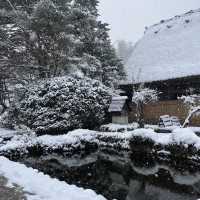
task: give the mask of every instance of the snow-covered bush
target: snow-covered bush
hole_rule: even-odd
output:
[[[148,88],[141,88],[141,89],[134,91],[133,98],[132,96],[132,101],[136,104],[138,104],[138,102],[143,102],[145,104],[152,103],[150,102],[157,101],[158,99],[158,92],[155,90]]]
[[[18,125],[24,125],[34,130],[40,134],[46,133],[57,134],[78,128],[94,128],[100,125],[104,122],[112,91],[97,81],[86,78],[82,79],[73,77],[62,77],[60,78],[56,78],[40,81],[33,85],[29,85],[20,89],[16,96],[14,104],[10,110],[8,119],[15,119],[8,121]]]

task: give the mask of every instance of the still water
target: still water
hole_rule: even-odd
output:
[[[80,154],[71,156],[67,156],[55,154],[37,157],[30,157],[19,160],[27,165],[40,170],[47,174],[57,178],[70,184],[74,184],[78,186],[95,190],[98,194],[102,194],[109,200],[115,199],[120,200],[197,200],[200,196],[200,171],[189,171],[189,169],[176,169],[165,164],[158,163],[154,162],[150,164],[144,161],[143,164],[138,164],[137,161],[132,161],[130,158],[129,153],[125,152],[115,153],[106,153],[104,150],[89,154]]]

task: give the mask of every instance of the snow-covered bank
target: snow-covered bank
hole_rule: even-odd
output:
[[[138,137],[146,139],[151,139],[155,144],[164,146],[169,145],[184,145],[186,148],[188,145],[192,145],[198,150],[200,150],[200,138],[192,130],[188,128],[184,129],[179,128],[172,131],[173,132],[168,134],[164,133],[157,133],[152,129],[137,129],[133,131],[125,132],[102,132],[80,129],[68,133],[68,134],[57,136],[46,135],[37,137],[35,134],[30,135],[18,135],[14,137],[9,141],[2,143],[0,141],[0,155],[6,155],[10,152],[16,154],[18,151],[20,154],[29,153],[28,150],[32,148],[36,147],[45,151],[51,152],[57,150],[68,151],[72,151],[78,149],[84,149],[87,144],[91,144],[97,146],[94,148],[103,147],[108,147],[120,149],[124,149],[129,150],[130,148],[129,143],[132,138]]]
[[[105,131],[110,132],[121,132],[132,131],[138,128],[139,127],[138,123],[133,123],[126,125],[124,125],[111,123],[109,124],[103,125],[100,127],[100,131],[107,132]]]
[[[4,157],[0,157],[0,174],[7,178],[9,182],[8,185],[16,184],[23,188],[24,191],[28,200],[67,200],[104,200],[106,199],[102,196],[97,194],[91,190],[85,190],[72,185],[68,185],[67,183],[56,180],[58,179],[53,179],[46,175],[31,168],[27,168],[25,165],[13,162],[9,160]]]
[[[14,152],[14,153],[18,152],[21,154],[28,153],[28,149],[34,147],[39,147],[43,149],[45,151],[53,151],[58,149],[62,149],[62,151],[72,151],[73,149],[84,148],[86,143],[91,144],[95,144],[98,146],[107,146],[115,148],[116,147],[120,147],[124,149],[128,149],[129,147],[129,140],[131,137],[132,133],[118,133],[100,132],[81,129],[80,129],[73,131],[68,133],[68,134],[56,136],[46,135],[37,137],[35,134],[31,135],[27,135],[17,136],[14,137],[9,141],[3,144],[0,143],[0,155],[4,155],[10,152]]]
[[[173,132],[169,134],[163,133],[157,133],[155,132],[151,129],[139,129],[134,131],[134,136],[143,137],[141,138],[147,139],[151,139],[155,144],[166,145],[176,144],[179,145],[184,145],[186,148],[188,145],[192,145],[195,147],[199,150],[200,148],[200,137],[197,136],[191,129],[187,128],[178,128],[174,130],[173,131]]]
[[[135,130],[139,128],[139,124],[136,122],[131,123],[126,125],[121,124],[117,124],[111,123],[103,125],[100,127],[100,131],[103,132],[124,132],[131,131]],[[156,132],[162,133],[162,131],[166,133],[167,132],[169,133],[178,128],[181,128],[178,126],[173,126],[163,127],[159,127],[159,125],[145,124],[144,128],[147,129],[152,129]],[[187,127],[190,129],[194,132],[199,134],[200,132],[200,127]]]

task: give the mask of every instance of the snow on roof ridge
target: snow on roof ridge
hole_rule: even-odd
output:
[[[132,54],[132,55],[126,64],[127,81],[131,82],[132,81],[139,83],[156,81],[163,80],[167,80],[177,78],[200,75],[200,54],[198,53],[200,50],[200,40],[199,36],[200,28],[199,24],[200,22],[200,9],[188,12],[182,15],[177,16],[159,24],[151,26],[137,43]]]
[[[158,23],[154,23],[156,24],[151,25],[148,27],[146,27],[145,33],[146,33],[153,28],[158,27],[161,25],[166,24],[173,21],[173,20],[177,20],[183,17],[190,16],[196,13],[200,12],[200,8],[193,10],[191,10],[189,11],[179,15],[177,15],[173,17],[166,19],[159,20],[161,21]]]

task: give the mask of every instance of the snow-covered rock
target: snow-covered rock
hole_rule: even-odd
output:
[[[126,69],[128,77],[128,82],[148,82],[160,80],[165,80],[175,78],[188,76],[195,75],[200,75],[200,53],[199,55],[200,47],[200,40],[199,36],[200,28],[199,24],[200,22],[200,9],[198,10],[189,12],[180,16],[177,16],[171,19],[167,20],[162,20],[161,23],[152,26],[147,29],[142,39],[138,41],[133,52],[131,57],[126,66]]]
[[[2,175],[9,180],[8,185],[9,186],[16,184],[22,188],[28,200],[67,200],[105,200],[104,196],[98,195],[92,190],[86,190],[77,187],[73,185],[68,185],[67,183],[59,181],[60,180],[50,178],[48,175],[45,175],[37,170],[31,168],[27,168],[25,165],[13,162],[9,160],[4,157],[0,157],[0,175]]]

